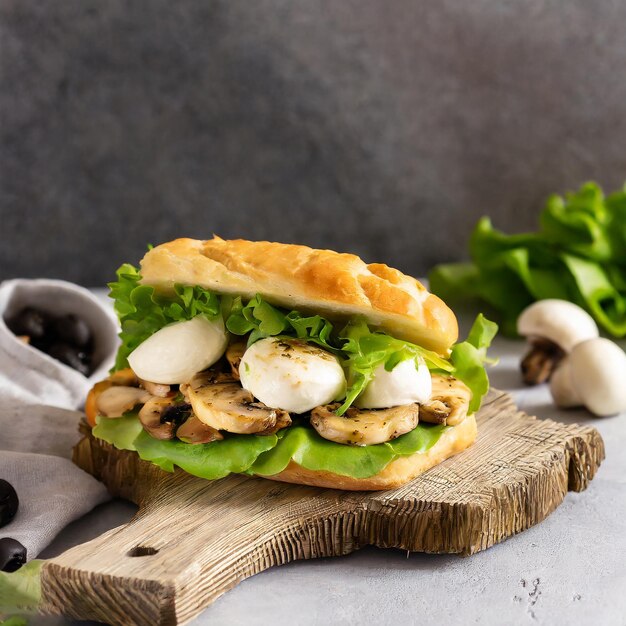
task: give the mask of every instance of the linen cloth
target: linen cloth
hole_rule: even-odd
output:
[[[16,517],[5,527],[0,528],[0,538],[12,537],[26,546],[28,559],[36,557],[64,527],[110,497],[105,486],[71,462],[72,448],[79,438],[78,425],[83,413],[79,410],[93,382],[104,377],[112,364],[117,346],[117,326],[110,312],[87,290],[63,281],[15,279],[0,284],[0,477],[11,483],[17,492],[20,504]],[[89,378],[17,339],[2,320],[26,305],[36,306],[55,314],[76,313],[88,323],[94,334],[94,372]]]

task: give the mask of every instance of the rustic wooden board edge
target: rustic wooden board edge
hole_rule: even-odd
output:
[[[183,624],[240,581],[267,568],[295,560],[347,554],[367,544],[417,551],[474,554],[543,520],[562,502],[568,490],[580,491],[589,484],[604,457],[604,444],[598,432],[590,426],[566,425],[530,417],[516,410],[508,394],[492,392],[480,412],[485,415],[506,412],[533,428],[527,436],[548,441],[541,449],[538,469],[515,481],[502,483],[475,502],[421,501],[412,497],[410,485],[390,492],[344,492],[291,485],[241,476],[215,481],[221,488],[202,487],[203,492],[215,491],[216,500],[224,497],[225,490],[255,495],[265,508],[276,507],[276,516],[284,522],[279,533],[260,531],[254,519],[224,533],[235,548],[234,554],[216,563],[208,559],[194,583],[184,571],[179,575],[118,576],[82,568],[79,546],[45,564],[42,573],[43,610],[81,619],[94,619],[115,624]],[[132,453],[124,452],[91,437],[88,427],[83,427],[85,436],[74,450],[74,462],[107,484],[113,494],[136,502],[141,507],[133,521],[83,546],[96,552],[108,541],[115,541],[126,550],[137,540],[131,529],[147,519],[158,503],[165,503],[169,487],[182,480],[197,486],[199,479],[166,473]]]

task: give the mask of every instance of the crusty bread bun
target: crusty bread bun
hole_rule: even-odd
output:
[[[324,471],[310,470],[300,466],[292,460],[282,473],[264,477],[277,481],[346,490],[382,490],[396,488],[412,480],[429,469],[467,448],[475,441],[477,434],[477,426],[474,415],[465,418],[460,424],[445,431],[434,445],[428,451],[399,457],[391,462],[379,473],[367,478],[355,478]]]
[[[175,283],[200,286],[221,293],[231,293],[250,298],[258,293],[275,305],[307,312],[318,313],[332,319],[343,319],[357,315],[364,316],[370,324],[394,336],[446,355],[458,336],[458,327],[455,315],[442,300],[427,291],[419,281],[383,264],[367,264],[356,255],[315,249],[300,245],[239,240],[225,240],[215,237],[207,241],[181,238],[155,247],[146,253],[141,263],[142,282],[165,291],[170,290]]]

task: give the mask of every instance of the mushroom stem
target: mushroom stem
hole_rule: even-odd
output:
[[[555,343],[546,339],[537,339],[532,342],[530,350],[523,359],[521,363],[521,369],[524,383],[528,385],[535,385],[544,383],[550,379],[558,365],[565,355],[565,352]]]

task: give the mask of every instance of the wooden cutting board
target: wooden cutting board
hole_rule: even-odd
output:
[[[140,459],[135,453],[120,451],[93,437],[84,425],[84,437],[74,450],[74,462],[104,482],[113,494],[136,502],[140,509],[132,521],[44,563],[42,571],[43,611],[83,619],[91,619],[117,625],[181,624],[190,620],[222,594],[250,575],[293,560],[347,554],[367,544],[421,552],[474,554],[545,519],[563,500],[568,490],[583,491],[604,458],[604,442],[593,427],[561,424],[531,417],[517,410],[507,394],[491,390],[478,416],[479,438],[471,448],[396,490],[377,492],[347,492],[286,484],[238,475],[211,482],[177,471],[171,475]]]

